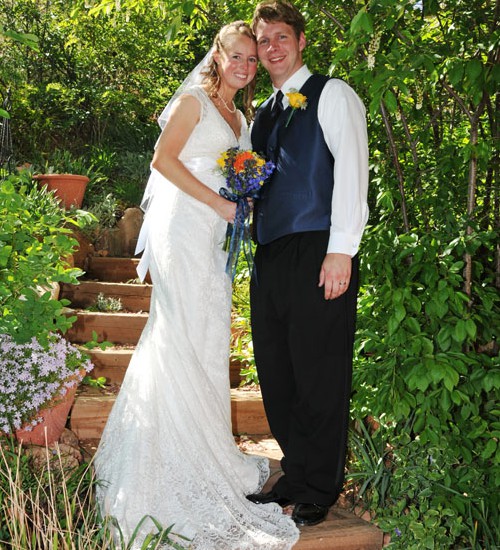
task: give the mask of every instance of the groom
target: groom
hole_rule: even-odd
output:
[[[306,45],[304,18],[294,6],[285,0],[272,0],[259,3],[254,13],[253,28],[257,38],[259,60],[271,76],[274,93],[257,111],[252,133],[253,148],[277,164],[271,180],[265,184],[254,214],[255,234],[258,242],[251,288],[252,330],[256,363],[265,407],[271,429],[284,454],[281,464],[284,473],[270,492],[248,495],[248,499],[256,503],[295,504],[293,518],[298,525],[313,525],[322,522],[343,489],[358,281],[358,249],[367,218],[368,155],[365,109],[357,95],[344,81],[312,74],[303,63],[302,52]],[[305,108],[291,109],[287,92],[300,91]]]

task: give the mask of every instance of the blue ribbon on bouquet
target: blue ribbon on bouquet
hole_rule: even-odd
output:
[[[224,245],[223,249],[228,252],[228,257],[225,270],[233,282],[235,277],[240,251],[243,250],[250,272],[252,271],[253,264],[252,241],[251,236],[249,216],[251,209],[247,199],[256,199],[259,195],[258,191],[255,191],[243,194],[236,194],[223,187],[219,190],[219,194],[226,199],[236,203],[236,213],[234,223],[228,223]]]

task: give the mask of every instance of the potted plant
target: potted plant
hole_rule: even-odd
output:
[[[0,334],[0,430],[5,434],[12,434],[25,443],[40,445],[49,445],[58,440],[65,426],[67,417],[72,404],[78,384],[93,367],[87,355],[57,333],[50,333],[44,346],[35,336],[29,342],[17,343],[9,334]]]
[[[59,199],[62,206],[67,209],[72,207],[81,208],[83,201],[86,189],[90,179],[87,175],[88,170],[84,166],[81,159],[73,158],[69,152],[65,151],[56,151],[49,160],[45,162],[43,173],[33,175],[33,178],[38,181],[41,186],[46,186],[48,191],[53,191],[55,196]]]
[[[87,185],[90,180],[88,176],[75,174],[59,173],[48,173],[46,174],[38,174],[33,176],[42,186],[45,185],[48,191],[53,191],[55,196],[59,199],[62,206],[67,209],[72,207],[81,208],[85,192]]]

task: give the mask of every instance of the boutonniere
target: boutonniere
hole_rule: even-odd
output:
[[[286,128],[289,124],[291,119],[294,113],[297,109],[305,110],[307,107],[307,97],[299,92],[295,89],[291,89],[286,95],[288,98],[291,109],[292,109],[285,125]]]

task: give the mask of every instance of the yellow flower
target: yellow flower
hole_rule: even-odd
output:
[[[307,106],[307,97],[295,90],[292,90],[286,94],[289,100],[289,103],[292,109],[298,109],[305,110]]]
[[[217,164],[222,168],[224,168],[227,160],[228,159],[228,155],[227,151],[226,151],[222,153],[222,154],[217,160]]]
[[[289,89],[291,90],[285,94],[288,98],[291,109],[292,109],[285,125],[286,128],[288,126],[295,110],[299,109],[304,110],[307,108],[307,97],[299,92],[295,89]]]

